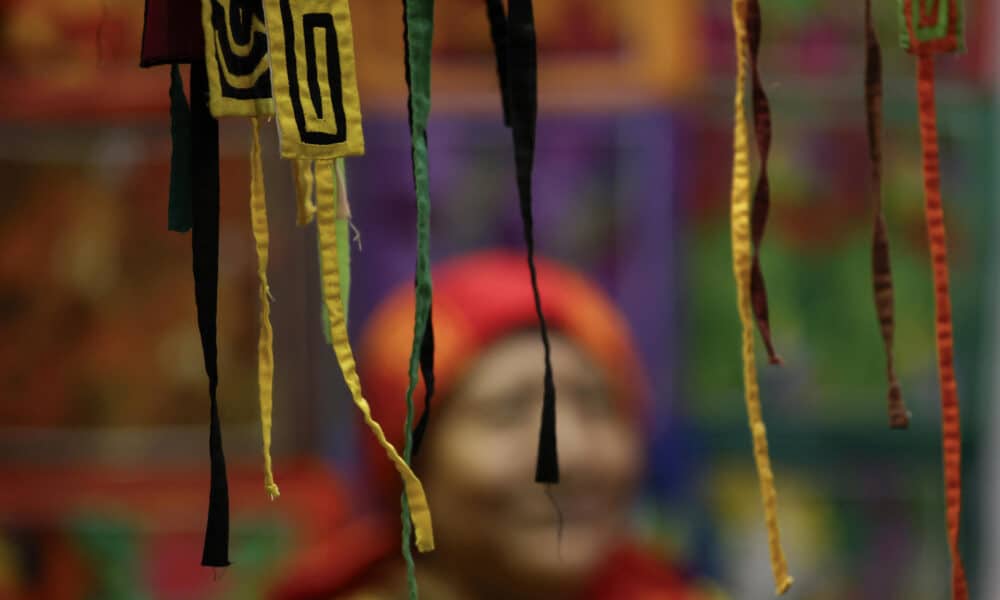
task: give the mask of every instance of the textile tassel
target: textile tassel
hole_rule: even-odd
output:
[[[258,379],[265,477],[265,489],[270,499],[274,500],[281,494],[274,480],[271,455],[272,406],[274,361],[273,354],[273,332],[270,320],[270,300],[271,296],[267,276],[267,269],[269,257],[269,235],[260,140],[260,118],[255,116],[251,119],[252,129],[251,174],[251,194],[250,199],[252,228],[256,246],[260,309],[260,328],[258,346]]]
[[[865,89],[867,124],[867,133],[871,166],[874,225],[873,230],[872,263],[873,289],[877,316],[885,350],[888,385],[888,410],[890,427],[896,429],[907,429],[911,415],[904,404],[894,365],[893,349],[894,329],[894,298],[887,227],[883,211],[881,194],[882,166],[881,134],[882,128],[882,75],[881,52],[871,13],[871,0],[865,0],[866,52]]]
[[[171,156],[168,213],[168,230],[182,233],[190,230],[192,226],[192,133],[191,112],[185,97],[183,81],[178,64],[171,64],[171,82],[169,90],[170,99],[171,133],[172,149]]]
[[[432,285],[429,248],[430,226],[429,172],[427,152],[427,126],[430,110],[430,80],[431,48],[433,36],[433,0],[403,0],[404,23],[405,74],[408,91],[408,116],[411,138],[411,160],[417,208],[417,251],[415,275],[415,307],[414,332],[409,364],[409,380],[406,395],[407,412],[405,422],[405,437],[404,456],[408,464],[412,459],[414,440],[413,428],[414,410],[413,395],[416,387],[419,367],[426,373],[433,370],[433,346],[427,355],[423,356],[425,334],[431,327]],[[414,600],[419,596],[411,547],[411,521],[416,522],[411,499],[403,495],[401,502],[402,531],[401,538],[402,552],[407,568],[407,579],[410,598]],[[425,386],[429,391],[433,386]]]
[[[751,212],[752,263],[751,276],[751,296],[754,314],[761,337],[765,346],[770,364],[781,364],[781,359],[776,354],[772,342],[766,286],[760,262],[760,248],[765,231],[770,207],[770,193],[768,173],[768,163],[772,130],[771,114],[768,98],[762,83],[758,67],[761,38],[761,13],[759,0],[749,0],[746,19],[749,38],[751,72],[752,76],[752,105],[754,116],[755,137],[760,158],[760,174],[755,191]]]
[[[219,237],[219,174],[218,123],[208,110],[208,83],[204,62],[194,62],[191,68],[192,141],[193,189],[198,196],[192,200],[192,246],[194,283],[198,322],[210,395],[210,428],[209,445],[211,468],[209,505],[202,560],[202,566],[223,567],[228,566],[229,524],[229,508],[228,487],[217,399],[218,374],[217,365],[217,304]]]
[[[336,236],[336,208],[333,193],[319,193],[323,188],[318,185],[323,178],[317,177],[317,228],[322,258],[322,277],[324,301],[330,316],[330,332],[338,362],[355,404],[362,414],[365,423],[384,450],[401,477],[413,520],[417,549],[423,552],[433,550],[434,544],[431,516],[422,485],[407,463],[386,438],[380,424],[372,417],[370,407],[362,392],[353,352],[348,337],[340,279],[338,251]],[[317,161],[317,175],[327,171],[332,173],[331,161]]]
[[[510,0],[507,27],[507,71],[509,115],[513,137],[520,208],[527,251],[527,259],[538,320],[544,351],[544,392],[535,481],[539,483],[559,483],[559,473],[556,436],[556,397],[551,362],[551,353],[547,326],[543,311],[534,259],[535,254],[532,206],[532,173],[534,158],[537,112],[537,53],[532,0]]]
[[[751,246],[749,208],[750,170],[746,113],[744,108],[748,47],[746,22],[747,0],[733,0],[732,7],[736,44],[737,74],[734,104],[734,148],[731,209],[731,225],[734,272],[736,282],[739,314],[742,328],[742,354],[746,403],[751,431],[756,465],[764,509],[769,542],[771,564],[777,593],[784,594],[794,582],[788,573],[787,564],[781,544],[777,516],[777,498],[769,455],[766,431],[762,415],[755,363],[753,314],[750,295],[751,281]]]
[[[952,600],[968,600],[968,589],[963,563],[958,545],[961,507],[961,439],[959,401],[953,360],[954,346],[950,299],[946,233],[940,186],[941,179],[935,101],[934,58],[929,50],[921,50],[918,55],[918,101],[923,162],[925,212],[932,263],[935,294],[936,328],[939,379],[941,390],[943,446],[946,516],[949,547],[952,563]]]

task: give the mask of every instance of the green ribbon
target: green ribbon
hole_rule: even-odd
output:
[[[417,251],[415,281],[415,313],[413,342],[409,364],[409,383],[406,394],[407,412],[405,423],[404,459],[410,462],[413,454],[413,428],[414,411],[413,396],[419,376],[418,370],[422,362],[426,372],[432,370],[433,358],[431,353],[422,351],[430,324],[430,312],[432,297],[429,248],[430,216],[429,182],[427,148],[427,126],[430,110],[430,76],[434,2],[430,0],[403,0],[404,14],[404,40],[406,63],[406,80],[408,88],[408,108],[411,139],[412,168],[417,206]],[[402,497],[402,551],[407,567],[407,576],[410,598],[416,600],[418,593],[411,547],[412,524],[405,493]]]

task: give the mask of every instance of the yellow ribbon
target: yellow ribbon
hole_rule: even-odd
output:
[[[305,159],[292,159],[291,162],[295,187],[297,206],[297,222],[298,226],[304,226],[312,222],[317,208],[312,198],[314,191],[314,178],[312,161]]]
[[[433,551],[434,543],[430,511],[422,484],[391,443],[387,440],[381,427],[372,417],[369,404],[363,396],[355,361],[348,337],[344,307],[342,302],[336,230],[337,209],[334,191],[334,170],[332,161],[316,161],[317,221],[318,236],[320,244],[322,281],[324,300],[330,319],[330,332],[338,362],[355,404],[361,412],[367,425],[394,465],[401,477],[410,507],[415,530],[416,544],[420,552]]]
[[[260,140],[260,118],[254,116],[251,120],[252,127],[251,174],[250,197],[252,230],[255,239],[258,267],[260,310],[260,327],[258,347],[258,379],[265,476],[265,489],[272,500],[281,495],[274,480],[270,450],[271,446],[272,412],[272,386],[274,366],[273,351],[273,332],[270,321],[270,292],[267,277],[267,270],[269,250],[269,235]]]
[[[742,329],[742,356],[746,404],[751,432],[756,466],[767,526],[771,565],[778,594],[784,594],[794,581],[789,574],[781,543],[777,517],[777,498],[769,456],[766,431],[761,411],[755,359],[753,317],[750,294],[751,280],[750,198],[750,169],[745,104],[748,52],[748,34],[745,21],[747,6],[746,0],[732,0],[732,14],[736,41],[737,67],[735,99],[734,148],[731,205],[731,227],[734,274],[737,286],[738,308]]]

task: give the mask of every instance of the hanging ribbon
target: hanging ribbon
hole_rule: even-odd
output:
[[[273,347],[273,334],[270,318],[270,290],[267,277],[267,272],[269,249],[269,235],[260,141],[260,119],[254,116],[251,120],[252,128],[251,170],[251,194],[250,198],[252,227],[256,248],[259,284],[260,326],[258,349],[258,380],[265,476],[265,490],[272,500],[279,496],[280,492],[274,480],[271,455],[272,403],[272,385],[274,368]]]
[[[404,26],[405,72],[408,93],[408,120],[411,137],[411,161],[417,207],[417,252],[415,276],[415,311],[413,343],[409,363],[409,381],[406,393],[407,412],[405,422],[404,458],[411,462],[414,445],[413,420],[414,416],[413,394],[417,385],[418,366],[425,376],[425,389],[428,394],[433,391],[433,340],[431,314],[432,294],[429,247],[430,227],[429,172],[427,153],[427,126],[430,110],[430,84],[431,50],[433,35],[433,0],[403,0]],[[415,574],[415,568],[410,547],[412,506],[405,495],[401,500],[402,523],[402,551],[407,568],[408,589],[412,600],[418,596]],[[420,434],[422,440],[428,416],[429,400],[427,396]]]
[[[934,56],[928,51],[922,51],[918,56],[918,102],[923,159],[925,212],[933,271],[936,318],[935,322],[939,378],[941,390],[944,471],[945,487],[946,517],[949,547],[952,563],[952,600],[967,600],[968,592],[963,563],[958,545],[961,505],[961,441],[959,400],[954,365],[954,345],[950,298],[946,234],[940,187],[940,166],[936,119],[934,75]]]
[[[349,321],[350,294],[351,280],[351,212],[346,187],[346,176],[344,170],[344,159],[335,159],[335,173],[336,203],[337,208],[336,217],[336,232],[341,290],[345,314],[345,321]],[[321,304],[321,319],[325,340],[328,345],[332,345],[332,339],[330,335],[330,320],[326,305]],[[320,254],[319,258],[321,269],[323,258]]]
[[[217,304],[219,237],[219,178],[218,123],[208,110],[208,81],[204,62],[194,62],[191,69],[191,85],[193,190],[196,195],[192,203],[192,250],[197,316],[206,372],[209,382],[210,408],[210,428],[209,445],[211,468],[209,505],[202,561],[203,566],[228,567],[229,523],[229,508],[228,487],[217,399],[218,374],[217,363]]]
[[[505,22],[502,3],[490,0],[487,7],[495,49],[505,122],[509,124],[513,137],[520,209],[527,251],[527,259],[541,337],[544,349],[544,391],[535,480],[540,483],[559,483],[559,473],[556,436],[556,398],[551,362],[551,354],[548,330],[542,307],[534,258],[535,253],[532,206],[532,174],[534,159],[537,113],[537,52],[532,0],[510,0],[509,14]]]
[[[894,333],[894,298],[887,227],[882,206],[882,157],[881,142],[882,120],[882,73],[881,50],[872,18],[871,0],[865,0],[866,54],[865,89],[867,124],[867,133],[871,166],[873,210],[874,219],[872,253],[872,269],[874,300],[886,357],[886,368],[889,387],[888,394],[888,409],[890,428],[905,429],[909,424],[910,414],[904,404],[894,365],[893,345]]]
[[[341,290],[345,314],[345,321],[348,321],[351,280],[351,242],[350,233],[352,216],[346,186],[345,161],[342,157],[334,161],[335,170],[336,214],[336,229]]]
[[[434,546],[431,516],[422,485],[407,463],[386,438],[380,425],[373,419],[369,404],[363,396],[353,354],[347,332],[340,278],[336,233],[336,207],[332,194],[317,194],[317,227],[322,259],[322,277],[324,301],[330,316],[330,332],[338,362],[354,402],[362,414],[365,423],[385,451],[403,480],[405,494],[413,521],[417,548],[423,552],[432,550]],[[317,161],[317,174],[332,167],[330,161]]]
[[[737,73],[734,103],[734,148],[731,209],[731,225],[734,272],[737,288],[738,308],[742,329],[742,351],[745,397],[768,535],[772,570],[778,595],[785,593],[792,584],[781,543],[777,519],[777,500],[773,473],[770,462],[765,425],[763,421],[755,363],[753,314],[750,295],[751,283],[751,245],[749,207],[750,197],[750,169],[746,113],[744,105],[748,54],[748,34],[746,24],[747,0],[733,0],[732,11],[736,45]]]
[[[314,185],[315,185],[312,161],[301,159],[290,160],[292,168],[297,210],[296,223],[300,226],[306,226],[314,220],[316,209],[314,198]]]
[[[171,124],[170,128],[172,146],[170,172],[168,212],[168,230],[178,232],[188,232],[192,225],[192,171],[191,112],[184,94],[184,85],[178,64],[171,64],[171,82],[169,92],[171,102],[170,107]]]
[[[952,566],[952,600],[968,600],[968,587],[959,547],[959,536],[961,509],[961,435],[959,402],[954,363],[954,346],[950,299],[946,233],[941,194],[941,176],[935,101],[934,53],[964,50],[963,25],[963,4],[957,0],[903,0],[900,15],[902,22],[901,40],[904,47],[917,57],[918,106],[922,152],[926,220],[935,292],[935,325],[942,412],[942,437],[947,533]],[[915,1],[920,5],[919,23],[913,7]]]
[[[751,279],[751,299],[756,322],[771,364],[781,364],[781,359],[777,356],[773,346],[770,325],[767,292],[760,261],[760,248],[765,230],[770,207],[770,193],[768,173],[768,163],[772,133],[771,114],[768,98],[763,86],[758,67],[761,38],[761,12],[758,0],[749,0],[746,17],[749,43],[752,80],[752,105],[754,116],[755,137],[760,158],[760,174],[754,195],[750,218],[751,222],[752,256]]]
[[[511,126],[510,117],[510,89],[508,83],[507,48],[508,26],[502,0],[487,0],[487,14],[490,24],[491,38],[494,46],[496,67],[501,96],[504,124],[509,127]]]

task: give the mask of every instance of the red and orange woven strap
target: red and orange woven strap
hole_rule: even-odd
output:
[[[941,389],[942,422],[946,515],[949,547],[952,561],[952,600],[968,600],[968,591],[964,568],[958,545],[961,504],[961,437],[959,403],[954,364],[954,346],[947,257],[947,243],[940,184],[941,178],[935,103],[934,58],[930,51],[921,51],[918,56],[918,87],[920,128],[923,156],[925,212],[933,271],[936,316],[935,320],[939,378]]]
[[[959,547],[961,504],[961,429],[958,393],[954,365],[954,345],[950,298],[946,230],[941,194],[941,176],[935,101],[934,53],[963,50],[963,8],[960,0],[947,0],[946,5],[937,0],[902,0],[900,18],[902,22],[901,43],[910,53],[917,55],[918,105],[923,162],[925,210],[935,293],[935,324],[942,413],[942,434],[947,532],[952,564],[952,600],[968,600],[968,586]],[[919,15],[913,4],[919,4]]]

